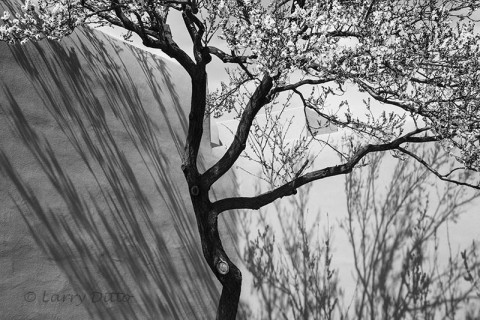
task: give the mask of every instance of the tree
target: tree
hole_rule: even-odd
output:
[[[26,0],[21,13],[13,16],[5,12],[0,30],[0,39],[8,42],[62,38],[81,25],[114,25],[126,29],[126,39],[136,33],[145,46],[159,49],[179,63],[191,78],[191,100],[188,131],[184,147],[182,169],[188,184],[205,260],[223,287],[218,309],[218,319],[235,319],[241,287],[241,273],[224,251],[217,227],[217,216],[223,212],[238,209],[258,209],[280,198],[294,194],[298,188],[313,181],[351,172],[369,153],[390,150],[416,159],[443,180],[454,181],[449,172],[443,174],[408,148],[408,144],[438,142],[468,170],[478,170],[480,166],[479,147],[479,80],[480,36],[474,32],[476,15],[480,6],[476,0],[360,1],[273,1],[267,4],[258,0],[109,0]],[[246,147],[250,132],[256,128],[254,120],[261,109],[273,107],[280,102],[301,105],[334,125],[349,129],[349,142],[354,146],[349,153],[343,154],[339,164],[305,172],[310,166],[308,150],[310,140],[278,148],[283,143],[279,132],[261,135],[263,146],[276,151],[273,162],[266,162],[261,153],[259,161],[268,171],[277,172],[278,165],[286,171],[271,190],[252,197],[231,197],[212,202],[208,194],[214,183],[232,167]],[[218,162],[204,172],[197,170],[197,159],[205,115],[212,112],[216,115],[237,110],[240,121],[233,141]],[[230,81],[207,96],[207,67],[214,57],[229,67]],[[171,16],[179,12],[193,47],[191,56],[178,45],[169,25]],[[367,96],[362,103],[341,101],[332,109],[328,108],[329,99],[355,89]],[[456,182],[476,188],[480,186],[471,180]],[[383,111],[377,114],[373,101],[383,103]],[[313,133],[320,125],[310,122],[307,129]],[[223,42],[218,47],[211,45],[216,40]]]

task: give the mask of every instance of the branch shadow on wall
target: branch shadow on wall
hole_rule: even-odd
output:
[[[186,118],[168,67],[163,60],[89,30],[83,30],[76,33],[72,42],[68,45],[51,42],[29,45],[27,50],[19,46],[11,46],[13,55],[28,77],[33,88],[48,112],[45,117],[50,119],[54,133],[44,133],[32,123],[29,113],[18,102],[9,85],[4,85],[3,90],[8,103],[4,111],[8,116],[16,134],[32,154],[55,194],[55,202],[45,201],[3,151],[0,158],[0,169],[14,184],[22,200],[16,204],[37,243],[63,271],[75,290],[87,292],[122,292],[132,296],[131,303],[96,303],[92,301],[84,306],[92,319],[201,319],[213,317],[219,292],[203,259],[197,239],[194,216],[185,202],[189,199],[182,191],[183,185],[171,173],[180,166],[164,142],[172,140],[177,151],[182,149],[181,141],[186,131]],[[65,154],[77,160],[73,163],[65,163]],[[59,141],[69,146],[64,150],[59,150]],[[139,75],[147,81],[139,84],[137,79]],[[163,118],[159,124],[155,118]],[[155,105],[149,105],[150,99]]]

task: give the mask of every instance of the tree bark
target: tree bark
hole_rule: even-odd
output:
[[[182,168],[187,182],[199,232],[203,254],[206,261],[212,271],[223,287],[217,311],[216,320],[234,320],[236,317],[240,295],[242,278],[240,270],[233,264],[225,252],[218,231],[218,212],[214,207],[209,198],[209,186],[205,178],[198,172],[197,163],[198,152],[203,131],[203,122],[205,113],[206,101],[206,75],[203,69],[199,68],[192,79],[192,86],[191,109],[189,117],[189,127],[183,160]]]
[[[197,189],[194,187],[194,191],[191,195],[192,202],[194,209],[201,241],[203,254],[207,263],[212,271],[223,287],[217,311],[216,320],[234,320],[236,317],[239,301],[241,289],[242,277],[240,270],[232,262],[227,255],[223,247],[218,230],[218,213],[214,211],[211,203],[208,198],[208,191],[204,190],[198,189],[199,193],[196,193]]]

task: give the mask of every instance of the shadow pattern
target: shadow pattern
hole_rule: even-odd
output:
[[[62,270],[76,291],[131,292],[135,302],[116,304],[91,303],[84,305],[91,319],[208,319],[214,317],[219,291],[202,257],[194,220],[179,168],[179,154],[187,127],[187,121],[178,92],[178,77],[162,59],[106,37],[95,31],[84,29],[76,32],[69,40],[8,47],[30,81],[29,88],[35,91],[39,108],[45,108],[45,121],[51,121],[50,132],[45,132],[35,125],[35,118],[19,101],[6,81],[1,89],[7,102],[2,108],[17,136],[33,156],[49,184],[41,187],[52,189],[56,200],[47,203],[12,160],[3,150],[0,155],[0,170],[15,186],[21,200],[11,196],[36,242]],[[138,77],[145,79],[139,84]]]

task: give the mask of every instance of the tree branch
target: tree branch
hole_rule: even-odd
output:
[[[368,94],[376,100],[380,102],[396,106],[410,112],[415,112],[421,115],[426,116],[426,114],[422,114],[420,110],[416,110],[410,105],[406,103],[399,101],[389,99],[383,96],[379,93],[375,91],[376,90],[362,81],[358,80],[357,82],[361,89],[365,90]]]
[[[448,178],[448,177],[453,171],[450,172],[446,174],[442,174],[438,172],[438,171],[434,169],[424,160],[417,155],[401,147],[396,148],[403,153],[411,157],[421,164],[427,169],[441,180],[448,182],[454,183],[458,185],[467,186],[475,189],[480,190],[480,184],[474,185],[467,182],[464,182]]]
[[[249,59],[255,59],[257,55],[245,56],[238,56],[230,55],[221,50],[216,47],[212,46],[207,47],[210,53],[218,57],[222,62],[227,63],[247,63],[248,58]]]
[[[230,55],[219,49],[213,46],[208,46],[207,48],[209,53],[213,54],[216,56],[225,63],[234,63],[238,64],[241,68],[247,75],[250,79],[254,79],[254,77],[250,72],[246,66],[243,64],[248,63],[248,59],[254,59],[258,57],[256,55],[244,56],[235,56],[233,50],[232,51],[232,55]]]
[[[189,33],[193,43],[194,55],[195,59],[198,64],[206,64],[211,61],[211,57],[208,51],[203,49],[205,49],[201,41],[205,31],[205,28],[203,24],[194,14],[190,5],[187,5],[183,11],[182,16],[186,27]]]
[[[225,173],[230,169],[245,148],[249,133],[254,119],[259,110],[270,101],[269,94],[273,84],[273,80],[269,75],[265,74],[263,78],[250,99],[242,115],[233,141],[224,155],[220,160],[203,174],[203,182],[209,187]]]
[[[111,0],[111,7],[118,19],[119,20],[114,19],[108,15],[99,13],[100,17],[113,24],[122,27],[139,35],[143,40],[143,44],[148,47],[153,48],[160,49],[169,56],[177,61],[187,72],[191,76],[193,76],[195,71],[195,63],[176,43],[173,39],[168,25],[164,24],[160,17],[155,14],[157,22],[161,27],[160,30],[145,29],[141,28],[130,20],[124,13],[122,10],[122,5],[118,4],[118,0]],[[92,7],[87,9],[94,11]],[[144,38],[148,36],[148,40]]]
[[[250,16],[249,12],[248,12],[244,2],[243,0],[236,0],[238,7],[241,8],[242,13],[243,15],[243,19],[250,25],[251,25]]]
[[[335,78],[327,78],[325,79],[305,79],[292,84],[281,86],[275,87],[273,90],[274,93],[281,92],[289,90],[293,90],[299,88],[300,86],[307,85],[318,85],[330,82],[335,80]]]
[[[413,131],[388,143],[375,145],[369,144],[358,150],[349,161],[340,165],[332,166],[311,172],[296,178],[289,182],[275,189],[253,197],[239,197],[227,198],[216,201],[213,205],[216,211],[220,213],[227,210],[244,209],[251,209],[256,210],[282,197],[296,194],[296,189],[310,182],[326,178],[343,174],[350,173],[360,160],[370,153],[383,151],[394,150],[399,148],[401,144],[410,142],[415,135],[430,129],[428,128],[421,128]]]

